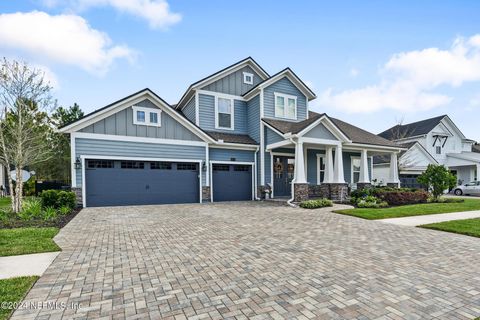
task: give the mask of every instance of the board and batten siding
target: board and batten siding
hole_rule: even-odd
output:
[[[254,162],[255,151],[243,150],[234,150],[219,148],[209,148],[209,161],[232,161],[232,157],[238,162]]]
[[[215,96],[203,94],[199,94],[199,125],[203,130],[221,132],[235,134],[247,134],[247,103],[244,101],[234,100],[234,130],[219,129],[215,128]]]
[[[260,77],[249,65],[245,67],[240,69],[208,85],[201,88],[203,90],[211,91],[228,94],[240,96],[247,92],[263,80]],[[243,72],[245,72],[253,74],[253,85],[243,83]]]
[[[291,95],[297,97],[297,119],[291,121],[304,121],[307,117],[307,101],[305,96],[288,78],[284,77],[264,89],[264,116],[268,118],[275,118],[275,102],[274,93],[281,93]]]
[[[258,143],[260,142],[260,94],[250,99],[247,103],[247,120],[248,122],[247,127],[247,131],[248,135]]]
[[[187,104],[182,111],[185,116],[193,123],[196,123],[196,115],[195,96],[192,97],[192,98]]]
[[[75,158],[84,155],[118,157],[153,158],[179,159],[198,160],[206,161],[206,151],[204,146],[197,146],[179,145],[152,143],[117,141],[81,138],[75,138]],[[82,186],[82,181],[81,168],[76,171],[77,186]],[[202,179],[204,185],[205,183],[205,172],[202,172]]]
[[[201,141],[201,139],[165,112],[161,112],[161,126],[157,127],[158,126],[135,125],[133,122],[133,110],[131,106],[104,119],[98,121],[80,130],[80,132],[100,134],[130,136],[139,137],[159,138],[181,140]],[[148,100],[144,100],[134,105],[137,106],[157,110],[161,110]]]

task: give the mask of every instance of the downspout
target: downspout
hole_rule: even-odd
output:
[[[255,167],[254,182],[254,186],[255,190],[254,191],[255,197],[254,197],[256,201],[260,201],[261,200],[258,196],[258,186],[257,188],[258,180],[258,170],[259,172],[257,165],[257,159],[258,153],[260,148],[257,148],[255,152],[254,159]]]
[[[295,169],[294,174],[295,174],[294,178],[291,183],[291,193],[292,197],[287,202],[288,205],[292,207],[297,207],[296,205],[292,203],[294,199],[295,195],[294,194],[294,182],[296,179],[296,173],[297,167],[296,169],[296,162],[295,164]],[[289,139],[295,146],[295,151],[296,149],[297,143],[292,139],[294,138],[289,138]],[[295,156],[295,162],[297,160]]]

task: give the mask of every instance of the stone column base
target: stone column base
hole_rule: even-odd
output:
[[[400,183],[399,182],[397,183],[389,183],[391,182],[387,183],[387,187],[395,188],[399,188],[400,187]]]
[[[334,201],[343,202],[347,200],[348,194],[348,184],[346,183],[330,183],[330,199]]]
[[[202,189],[202,202],[211,202],[211,198],[210,197],[211,195],[210,190],[210,186],[203,186]]]
[[[83,201],[82,192],[82,188],[80,187],[73,187],[72,186],[71,191],[75,193],[76,197],[76,204],[77,208],[79,208],[83,207]]]
[[[359,190],[368,189],[372,187],[371,183],[362,183],[358,182],[357,185],[357,190]]]
[[[294,202],[301,202],[309,199],[309,184],[307,183],[294,183]]]
[[[325,198],[329,199],[330,197],[330,191],[329,184],[324,184],[326,183],[319,185],[309,185],[309,198]]]

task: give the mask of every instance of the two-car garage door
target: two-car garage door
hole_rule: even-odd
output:
[[[104,160],[86,160],[85,167],[86,193],[86,207],[158,204],[185,203],[198,203],[200,195],[199,182],[199,164],[194,162],[166,162],[144,161]]]

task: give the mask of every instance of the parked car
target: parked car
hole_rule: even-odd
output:
[[[453,191],[455,195],[480,195],[480,181],[473,181],[460,186],[457,186]]]

